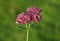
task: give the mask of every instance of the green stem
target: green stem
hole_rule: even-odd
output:
[[[28,41],[29,37],[29,32],[27,28],[27,32],[26,41]]]
[[[26,28],[27,28],[26,32],[27,30],[26,34],[27,32],[26,37],[26,41],[28,41],[29,36],[28,25],[26,23]]]
[[[29,39],[29,33],[30,23],[28,26],[26,23],[26,28],[27,28],[26,32],[27,30],[26,34],[27,32],[26,37],[26,41],[30,40]]]

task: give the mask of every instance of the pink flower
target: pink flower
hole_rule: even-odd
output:
[[[33,7],[29,7],[31,8],[27,8],[26,12],[38,13],[39,13],[43,10],[41,8]]]
[[[25,14],[24,12],[18,15],[16,19],[16,24],[26,24],[32,21],[35,22],[39,22],[41,18],[41,15],[39,13],[42,11],[41,8],[34,7],[30,7],[29,9],[28,7]]]
[[[23,11],[23,13],[19,14],[16,19],[16,24],[25,24],[30,22],[31,21],[30,17],[31,18],[27,13],[26,15]]]
[[[39,22],[41,18],[41,15],[36,13],[26,12],[31,18],[31,21],[35,22]]]
[[[35,22],[39,22],[41,18],[42,17],[38,14],[34,14],[32,17],[32,21]]]

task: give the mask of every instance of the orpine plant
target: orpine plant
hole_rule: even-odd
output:
[[[26,41],[28,41],[29,35],[29,29],[31,25],[31,22],[36,23],[40,21],[41,17],[40,12],[41,14],[42,9],[40,8],[34,7],[30,7],[26,9],[26,12],[23,12],[17,15],[16,22],[16,24],[22,25],[20,24],[25,25],[27,25],[24,27],[28,29],[26,29],[27,32]]]

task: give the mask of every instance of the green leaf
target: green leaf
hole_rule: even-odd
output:
[[[27,28],[22,25],[18,25],[18,28],[21,30],[26,30]]]
[[[34,24],[30,25],[33,27],[36,27],[36,25]]]
[[[32,21],[31,26],[33,29],[38,29],[39,27],[37,23],[33,23]]]

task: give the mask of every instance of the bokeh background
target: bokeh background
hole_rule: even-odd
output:
[[[32,6],[36,6],[37,7],[42,8],[42,12],[41,13],[42,17],[41,21],[34,26],[30,29],[29,41],[60,41],[60,0],[0,0],[0,41],[25,41],[26,40],[25,36],[26,38],[26,31],[23,31],[17,28],[17,26],[15,22],[16,16],[20,13],[25,11],[26,9],[27,8]]]

